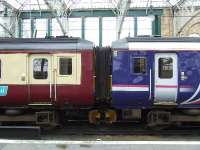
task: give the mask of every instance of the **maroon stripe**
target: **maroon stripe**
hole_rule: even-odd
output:
[[[188,104],[200,104],[200,100],[197,101],[195,100],[190,103]]]

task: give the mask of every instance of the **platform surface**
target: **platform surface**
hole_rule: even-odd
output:
[[[0,150],[88,150],[118,150],[175,150],[179,149],[184,150],[199,150],[200,148],[200,142],[196,141],[56,141],[36,140],[0,140]]]

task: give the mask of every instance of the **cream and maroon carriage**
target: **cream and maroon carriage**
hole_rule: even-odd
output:
[[[54,122],[56,118],[55,110],[66,107],[71,108],[77,107],[82,108],[91,107],[94,102],[94,81],[93,52],[93,43],[79,38],[62,38],[40,39],[4,39],[0,39],[0,102],[1,110],[0,121],[31,121],[39,124],[43,124]]]

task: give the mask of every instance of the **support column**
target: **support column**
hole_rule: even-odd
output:
[[[131,0],[119,0],[117,9],[118,8],[117,23],[117,39],[120,39],[121,32],[124,20],[124,19],[126,16],[131,3]]]
[[[161,18],[157,15],[155,15],[155,18],[153,22],[152,20],[152,35],[155,36],[160,36],[161,34]]]
[[[81,38],[84,39],[85,39],[85,17],[82,17],[81,20]]]
[[[47,35],[49,38],[52,34],[52,18],[48,18],[47,23]]]
[[[36,29],[35,28],[35,19],[31,19],[31,38],[35,37],[34,36],[34,33]]]
[[[21,38],[22,37],[23,27],[23,19],[19,18],[18,25],[18,37]]]
[[[102,47],[102,17],[99,17],[99,47]]]
[[[134,37],[137,37],[137,28],[138,30],[137,21],[137,17],[134,17]]]
[[[156,36],[160,36],[161,34],[161,20],[160,16],[156,15],[155,16],[155,34]]]

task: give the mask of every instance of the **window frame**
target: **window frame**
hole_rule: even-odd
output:
[[[58,76],[61,77],[66,77],[74,75],[73,74],[73,57],[65,56],[59,56],[58,59]],[[60,59],[63,58],[71,59],[71,71],[72,69],[71,74],[65,75],[61,75],[60,72]]]
[[[173,70],[174,71],[173,65],[173,61],[174,61],[173,57],[160,57],[158,60],[158,77],[161,79],[172,79],[174,76]],[[172,76],[170,77],[166,77],[168,78],[164,77],[160,77],[160,59],[167,59],[165,58],[170,58],[172,61]]]
[[[32,66],[33,64],[32,68],[33,66],[32,70],[33,72],[32,71],[33,75],[33,79],[36,80],[48,80],[49,76],[49,62],[48,58],[39,57],[35,57],[32,61]],[[42,79],[35,78],[34,73],[35,72],[34,69],[34,61],[37,59],[43,59],[47,60],[47,77],[45,78],[40,78]]]
[[[131,74],[136,75],[147,75],[147,57],[145,56],[131,56],[131,60],[130,65],[131,63],[130,67],[132,68],[130,68],[131,72]],[[136,58],[144,58],[145,60],[145,73],[135,73],[133,68],[134,66],[134,59]]]

